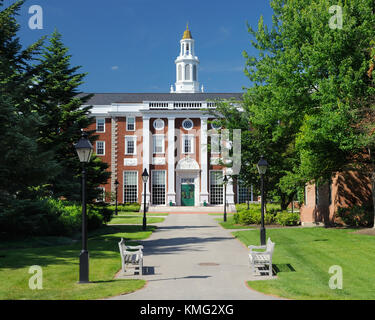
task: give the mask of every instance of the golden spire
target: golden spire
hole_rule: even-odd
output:
[[[183,35],[183,39],[192,39],[191,33],[188,26],[188,24],[187,22],[186,30],[185,30]]]

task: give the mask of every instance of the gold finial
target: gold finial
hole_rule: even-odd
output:
[[[191,33],[189,29],[188,22],[187,24],[186,29],[183,35],[183,39],[192,39]]]

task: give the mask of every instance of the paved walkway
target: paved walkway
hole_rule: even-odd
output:
[[[214,220],[218,217],[205,214],[170,214],[162,224],[156,224],[160,227],[153,233],[149,239],[142,241],[144,248],[144,268],[147,272],[142,276],[135,276],[132,268],[128,275],[120,276],[122,278],[141,278],[148,281],[145,288],[132,293],[115,297],[111,299],[135,300],[173,300],[177,299],[186,300],[229,300],[234,299],[243,300],[276,299],[273,297],[264,295],[250,289],[246,285],[246,281],[251,279],[250,270],[248,266],[248,249],[230,234],[233,231],[224,229]]]

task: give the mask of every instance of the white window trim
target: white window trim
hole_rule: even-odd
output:
[[[220,155],[220,134],[212,134],[210,135],[211,139],[211,154],[214,155]],[[216,152],[212,151],[212,139],[214,136],[215,138],[218,137],[218,150],[219,148],[218,152],[214,151]]]
[[[152,148],[153,150],[153,154],[165,154],[165,135],[163,134],[154,134],[153,137],[153,142],[152,140],[153,144]],[[162,150],[162,152],[155,152],[155,137],[163,137]]]
[[[139,189],[138,184],[139,186],[138,179],[138,171],[136,170],[124,170],[123,173],[123,186],[122,190],[123,196],[123,202],[125,203],[125,173],[128,172],[136,172],[136,178],[137,184],[136,182],[137,194],[136,192],[137,198],[137,203],[139,200],[139,194],[138,196]]]
[[[96,132],[101,133],[105,133],[106,131],[106,122],[105,118],[96,118]],[[103,120],[104,122],[104,130],[102,131],[98,131],[98,120]]]
[[[159,206],[163,206],[167,205],[167,171],[165,170],[152,170],[151,173],[151,183],[150,181],[151,192],[152,194],[152,188],[154,184],[153,183],[154,177],[153,179],[154,173],[155,172],[163,172],[164,174],[164,182],[165,190],[164,205],[156,205]],[[152,202],[152,197],[151,200]]]
[[[196,153],[194,151],[194,141],[195,136],[191,134],[186,134],[182,135],[182,140],[181,138],[182,144],[182,154],[192,154]],[[185,152],[185,139],[187,138],[191,139],[191,152]]]
[[[134,116],[127,116],[126,119],[126,131],[136,131],[136,117]],[[128,120],[129,118],[133,118],[134,120],[134,130],[129,130],[128,127]]]
[[[157,120],[156,118],[153,122],[153,127],[156,131],[160,131],[164,129],[165,127],[165,121],[163,119],[159,118]],[[155,124],[156,124],[157,121],[161,121],[163,123],[163,127],[161,128],[156,128]]]
[[[99,188],[102,192],[102,199],[100,200],[96,199],[95,202],[105,202],[105,194],[106,190],[105,192],[105,187],[98,187],[98,190]]]
[[[125,155],[136,155],[137,153],[137,136],[132,135],[128,135],[126,136],[125,137]],[[132,139],[134,142],[134,153],[129,153],[128,150],[128,145],[127,143],[128,139]]]
[[[194,127],[194,121],[188,118],[186,119],[184,119],[182,123],[182,128],[187,131],[189,131],[193,129]],[[188,121],[191,121],[192,125],[192,127],[188,129],[187,130],[184,126],[184,123]]]
[[[99,156],[105,156],[105,141],[99,140],[100,141],[96,141],[96,155]],[[98,142],[103,142],[103,149],[104,153],[102,154],[98,154]]]

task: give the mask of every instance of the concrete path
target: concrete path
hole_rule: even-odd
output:
[[[141,278],[148,281],[146,287],[133,293],[118,296],[110,299],[137,300],[204,300],[230,300],[234,299],[243,300],[276,299],[273,297],[264,295],[250,289],[246,285],[246,281],[252,279],[248,265],[248,249],[231,235],[232,230],[226,230],[219,226],[216,220],[217,216],[212,216],[205,214],[170,214],[163,223],[158,224],[158,228],[149,239],[142,241],[144,248],[144,269],[147,273],[142,276],[134,275],[134,270],[129,271],[129,275],[120,275],[119,278],[129,279],[134,278]]]

